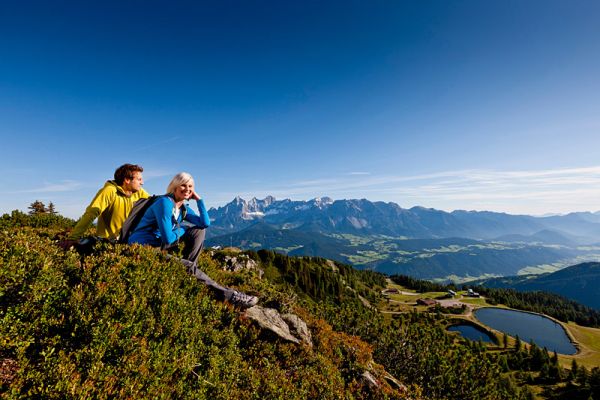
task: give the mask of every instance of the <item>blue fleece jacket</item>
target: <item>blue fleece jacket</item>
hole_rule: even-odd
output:
[[[200,215],[199,215],[188,205],[183,205],[177,218],[176,219],[174,214],[175,208],[175,202],[172,197],[166,195],[158,198],[145,212],[140,222],[129,238],[128,243],[133,243],[148,244],[156,247],[173,244],[183,235],[190,225],[193,226],[203,228],[210,226],[210,220],[206,209],[202,199],[196,201]],[[188,223],[182,225],[183,220]]]

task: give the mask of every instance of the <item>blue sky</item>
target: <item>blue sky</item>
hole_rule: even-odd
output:
[[[47,2],[8,1],[0,3],[0,212],[25,208],[34,200],[53,201],[61,213],[77,218],[95,193],[121,163],[130,162],[143,165],[147,191],[161,194],[172,176],[181,170],[194,174],[199,191],[209,206],[221,206],[236,196],[305,199],[321,196],[391,201],[408,208],[417,205],[447,210],[468,209],[534,214],[600,210],[600,9],[598,1],[271,1],[167,2],[149,1]]]

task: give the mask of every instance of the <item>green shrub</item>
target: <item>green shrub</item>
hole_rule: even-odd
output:
[[[43,213],[30,215],[14,209],[10,214],[3,214],[0,218],[0,229],[29,227],[44,228],[53,228],[56,230],[71,228],[75,225],[75,221],[57,214]]]
[[[334,333],[328,325],[303,311],[310,325],[318,324],[314,349],[283,342],[240,316],[237,310],[212,298],[205,287],[188,274],[180,263],[148,247],[100,244],[92,256],[82,259],[72,251],[64,252],[54,245],[46,229],[21,228],[0,230],[0,358],[12,360],[18,367],[13,376],[1,382],[0,392],[4,398],[89,398],[296,399],[400,398],[399,394],[387,387],[382,391],[366,391],[356,381],[370,357],[370,348],[357,338]],[[280,291],[251,272],[233,274],[220,271],[214,261],[205,255],[200,260],[200,267],[220,282],[260,294],[263,301],[303,312],[290,292]]]

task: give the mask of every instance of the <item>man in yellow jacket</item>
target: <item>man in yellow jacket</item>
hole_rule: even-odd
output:
[[[59,244],[66,249],[76,244],[78,239],[82,237],[97,217],[96,236],[107,239],[116,239],[124,222],[131,211],[133,205],[138,199],[150,197],[148,193],[142,188],[143,182],[142,173],[143,169],[140,165],[125,164],[116,169],[113,181],[107,181],[103,188],[99,190],[69,235],[67,239]]]

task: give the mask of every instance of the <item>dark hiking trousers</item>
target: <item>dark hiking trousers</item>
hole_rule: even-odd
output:
[[[234,291],[231,289],[221,286],[213,280],[197,266],[197,260],[203,248],[205,235],[205,230],[197,227],[188,228],[181,238],[184,244],[182,255],[181,263],[186,266],[188,273],[189,273],[212,290],[216,298],[221,301],[230,299]],[[166,248],[166,250],[177,249],[177,243]]]

